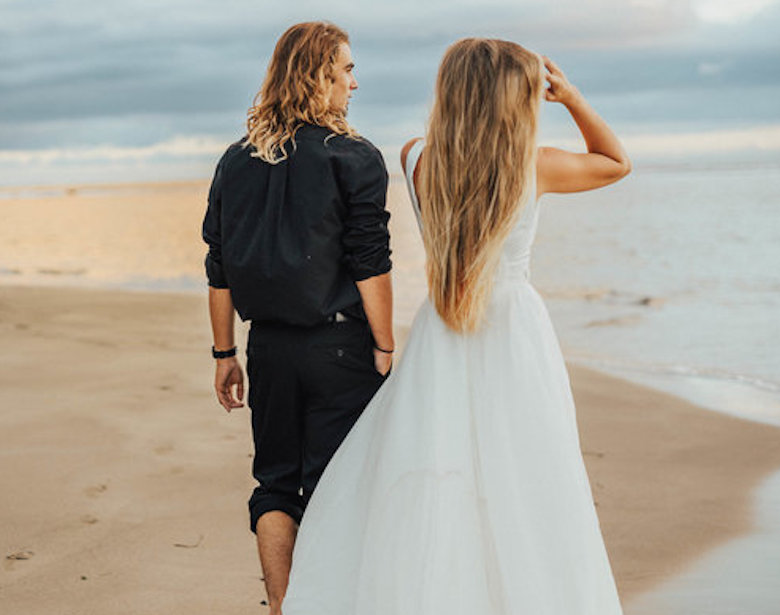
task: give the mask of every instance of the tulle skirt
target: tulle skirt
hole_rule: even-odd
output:
[[[305,513],[296,544],[289,589],[283,604],[284,615],[618,615],[621,611],[581,455],[573,401],[562,355],[544,303],[530,284],[521,282],[494,288],[485,326],[476,334],[460,335],[446,328],[429,301],[422,304],[415,319],[403,357],[356,424],[327,467]]]

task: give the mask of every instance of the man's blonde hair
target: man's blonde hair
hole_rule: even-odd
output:
[[[354,129],[347,123],[344,112],[331,109],[329,102],[333,81],[333,69],[341,43],[350,43],[346,32],[334,25],[326,22],[307,22],[291,26],[278,40],[268,67],[264,82],[248,112],[246,145],[253,145],[256,150],[254,155],[273,165],[289,157],[285,145],[290,141],[295,146],[294,135],[304,122],[326,127],[336,134],[356,136]]]

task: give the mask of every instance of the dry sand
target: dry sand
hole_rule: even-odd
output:
[[[216,403],[211,388],[213,366],[205,296],[76,289],[73,285],[125,284],[143,276],[201,284],[204,247],[198,236],[208,184],[200,183],[75,188],[52,195],[39,191],[2,202],[0,282],[0,390],[0,602],[3,611],[30,614],[232,614],[257,612],[264,595],[244,504],[251,490],[249,420],[245,409],[227,415]],[[704,411],[679,399],[580,368],[571,368],[584,452],[611,560],[624,603],[690,563],[705,550],[750,529],[751,491],[764,476],[780,467],[779,430]],[[422,250],[402,184],[390,185],[399,340],[425,290],[421,267]],[[39,288],[40,283],[71,285],[67,288]]]
[[[0,200],[4,223],[0,228],[0,281],[12,284],[63,284],[104,285],[119,280],[126,282],[141,278],[152,278],[170,282],[184,276],[203,276],[204,245],[200,237],[200,226],[205,208],[208,182],[182,182],[160,184],[140,184],[18,189],[19,197]]]

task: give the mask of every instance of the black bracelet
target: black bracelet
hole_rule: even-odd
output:
[[[375,344],[374,343],[374,348],[379,351],[386,354],[393,354],[394,352],[394,348],[393,350],[389,350],[383,349],[378,346]]]
[[[216,350],[214,346],[212,346],[212,354],[214,359],[220,359],[232,357],[236,356],[237,348],[235,346],[229,350],[221,351]]]

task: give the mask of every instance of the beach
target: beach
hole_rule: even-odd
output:
[[[246,501],[253,486],[250,471],[252,446],[247,408],[225,413],[212,392],[213,364],[202,265],[205,247],[199,239],[207,182],[24,190],[0,202],[7,223],[0,233],[2,248],[0,296],[0,403],[0,442],[1,546],[0,599],[8,613],[240,613],[256,611],[264,595],[253,539],[248,529]],[[584,456],[607,547],[626,612],[631,614],[631,603],[689,567],[709,551],[753,530],[755,487],[780,469],[780,429],[701,408],[679,398],[571,363],[570,369]],[[401,183],[390,186],[395,265],[397,336],[402,348],[412,315],[425,293],[420,244]],[[237,339],[243,352],[247,325],[238,323]]]

